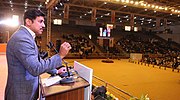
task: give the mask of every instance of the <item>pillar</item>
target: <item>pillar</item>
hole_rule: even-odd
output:
[[[51,40],[51,9],[47,9],[47,43],[48,45]],[[50,49],[47,47],[48,54],[50,55]]]
[[[130,17],[130,21],[131,31],[135,30],[134,29],[134,14],[131,14]]]
[[[92,8],[91,21],[91,22],[95,22],[96,20],[96,8]]]

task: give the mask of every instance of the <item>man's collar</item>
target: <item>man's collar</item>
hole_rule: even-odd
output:
[[[33,38],[34,40],[36,36],[36,35],[32,30],[27,27],[23,25],[20,25],[25,28],[29,31]]]

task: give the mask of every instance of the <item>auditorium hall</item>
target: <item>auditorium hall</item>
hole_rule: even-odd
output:
[[[53,100],[138,100],[180,100],[180,13],[180,0],[0,0],[0,74],[0,100],[11,100],[14,94],[14,100],[18,100],[17,98],[24,100]],[[44,79],[54,78],[51,82],[44,84]],[[73,76],[73,80],[64,81],[61,79],[71,79]],[[56,83],[54,79],[58,77],[59,80]],[[66,68],[61,71],[61,67]],[[12,83],[17,81],[17,85]],[[25,36],[26,33],[30,38]],[[34,11],[37,13],[31,12],[29,11]],[[22,35],[16,35],[19,33]]]

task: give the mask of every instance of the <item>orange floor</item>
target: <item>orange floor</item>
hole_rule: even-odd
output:
[[[148,94],[151,100],[180,100],[180,94],[179,96],[180,90],[180,73],[174,72],[173,72],[169,69],[165,70],[151,67],[149,67],[142,65],[135,64],[127,62],[127,60],[114,60],[113,59],[114,63],[103,63],[102,64],[101,59],[79,59],[75,60],[78,61],[83,64],[94,69],[94,75],[99,77],[108,82],[118,87],[119,88],[124,90],[137,97],[141,97],[139,96],[143,94]],[[5,55],[0,55],[0,70],[1,74],[0,79],[1,82],[0,87],[0,100],[3,100],[5,84],[6,84],[7,72],[7,68],[6,59]],[[68,65],[73,65],[73,63],[74,59],[67,59],[67,60],[70,64]]]
[[[0,50],[0,54],[2,52],[6,52],[6,45],[8,44],[4,43],[0,43],[0,48],[1,46]]]

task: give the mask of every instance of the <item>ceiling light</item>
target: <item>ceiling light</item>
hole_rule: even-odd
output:
[[[63,7],[63,3],[59,3],[61,7],[62,5]]]
[[[121,2],[125,2],[125,0],[121,0]]]
[[[155,6],[156,9],[160,8],[158,7],[160,6]]]
[[[166,7],[163,9],[168,10],[168,8]]]
[[[89,11],[88,14],[91,14],[92,12],[93,11]]]
[[[111,14],[109,13],[103,15],[108,16]]]
[[[129,0],[124,1],[127,3],[129,3]]]
[[[180,11],[178,9],[174,9],[177,7],[168,6],[168,7],[156,5],[157,4],[151,4],[147,2],[144,0],[143,1],[139,0],[138,1],[136,0],[116,0],[117,2],[120,1],[124,4],[128,4],[123,7],[127,7],[129,3],[130,5],[134,4],[134,6],[138,6],[139,4],[144,7],[146,8],[144,9],[147,9],[147,7],[155,9],[154,8],[156,9],[168,11],[169,9],[174,13],[180,13]],[[112,0],[105,0],[108,1],[114,1]],[[108,2],[104,2],[105,4]],[[154,11],[155,13],[157,12],[155,11]],[[146,11],[148,10],[144,10]]]
[[[160,10],[164,9],[164,8],[160,6],[159,8]]]
[[[27,1],[25,1],[24,5],[27,6]]]
[[[156,6],[154,5],[150,6],[153,8]]]
[[[42,7],[42,4],[40,4],[39,7]]]
[[[136,0],[135,5],[138,5],[140,3],[137,1]]]
[[[58,8],[59,7],[55,7],[56,11]]]
[[[15,27],[19,25],[19,16],[17,15],[13,15],[11,19],[4,20],[0,21],[0,24],[4,24],[12,27]]]
[[[130,1],[131,4],[135,3],[133,2],[135,1]]]

